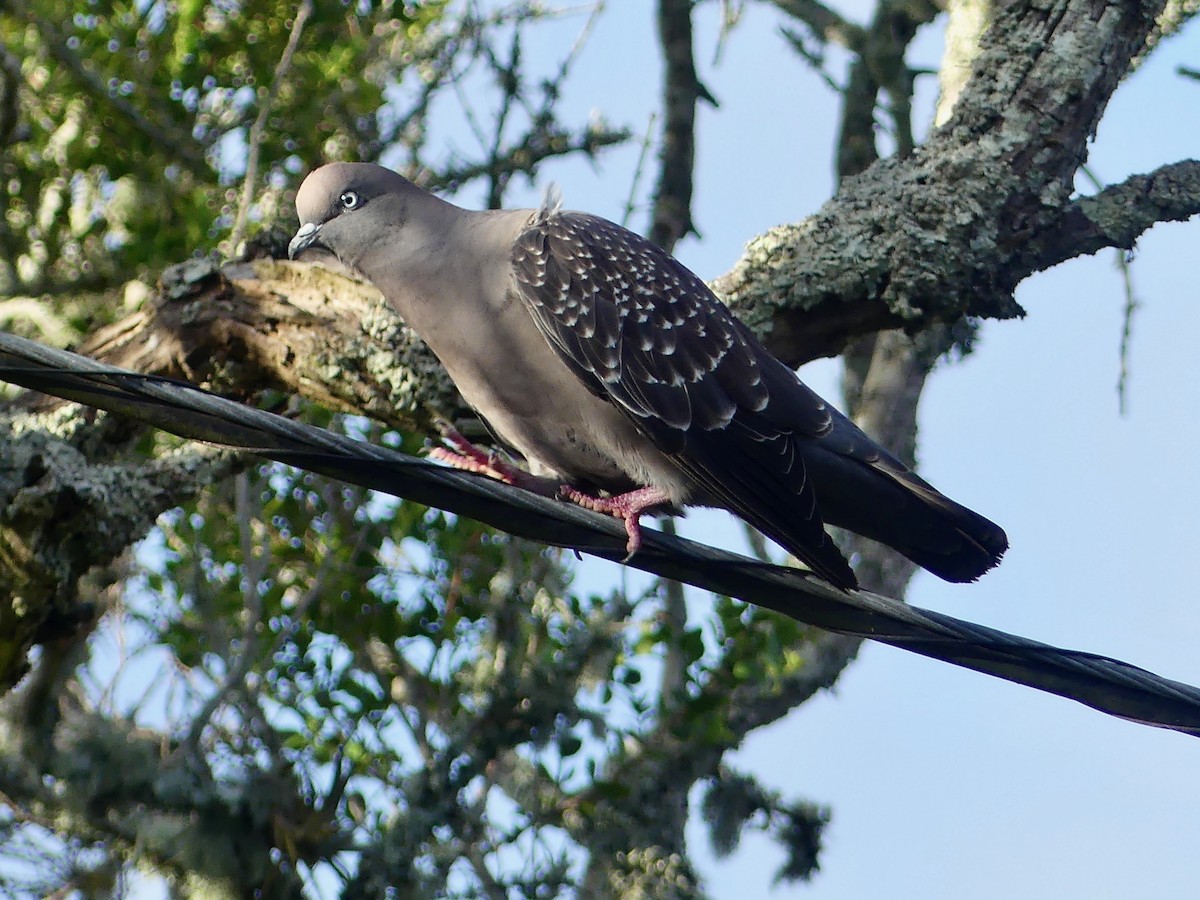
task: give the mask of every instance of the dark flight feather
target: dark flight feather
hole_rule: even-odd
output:
[[[696,275],[652,243],[606,220],[580,213],[543,210],[516,241],[512,258],[520,295],[544,337],[591,391],[617,405],[696,484],[699,501],[726,507],[778,542],[829,581],[844,588],[856,586],[854,575],[823,525],[836,524],[889,545],[944,578],[954,581],[972,580],[997,563],[1008,543],[1002,529],[937,492],[799,381],[794,372],[772,357]]]

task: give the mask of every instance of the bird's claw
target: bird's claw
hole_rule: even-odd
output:
[[[433,459],[444,462],[457,469],[485,475],[510,484],[515,483],[510,474],[505,471],[506,467],[497,465],[498,461],[490,454],[471,454],[459,453],[443,447],[434,447],[429,450],[428,456]]]
[[[428,456],[458,469],[486,476],[504,483],[544,495],[551,493],[546,479],[528,473],[511,462],[502,454],[494,449],[486,451],[475,445],[448,423],[442,421],[439,426],[444,438],[454,449],[435,446],[428,451]]]
[[[613,516],[623,521],[627,535],[626,556],[620,561],[627,564],[642,546],[641,515],[647,511],[670,502],[669,498],[662,489],[655,487],[645,487],[609,497],[598,497],[583,492],[569,485],[562,485],[559,489],[559,497],[595,512]]]

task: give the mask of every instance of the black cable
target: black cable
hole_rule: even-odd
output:
[[[130,372],[0,332],[0,379],[48,394],[125,415],[180,436],[243,449],[263,457],[466,516],[521,537],[618,561],[625,557],[626,531],[617,520],[479,476],[462,472],[227,400],[184,382]],[[1200,736],[1200,690],[1114,659],[1050,646],[865,592],[845,593],[804,572],[765,563],[652,530],[645,530],[643,546],[628,564],[640,569],[768,608],[812,626],[881,642],[1065,697],[1121,718]]]

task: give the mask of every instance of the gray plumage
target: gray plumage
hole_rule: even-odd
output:
[[[634,508],[632,517],[658,504],[726,507],[774,539],[834,585],[853,588],[855,576],[823,528],[828,522],[890,545],[923,567],[950,581],[971,581],[998,562],[1008,543],[1001,528],[936,491],[805,386],[794,372],[774,358],[693,273],[652,243],[604,219],[547,205],[538,210],[466,211],[434,197],[391,171],[369,164],[336,163],[310,173],[296,197],[301,227],[289,248],[292,257],[322,249],[374,284],[436,353],[464,397],[525,460],[534,474],[590,492],[620,495],[647,486],[658,502]]]

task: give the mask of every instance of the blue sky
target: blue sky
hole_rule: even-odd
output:
[[[1028,318],[984,326],[980,348],[968,361],[936,373],[921,405],[922,472],[942,489],[1004,525],[1013,543],[1004,565],[974,586],[952,586],[921,574],[910,589],[910,602],[1048,642],[1116,656],[1176,679],[1200,684],[1200,606],[1193,569],[1200,560],[1200,494],[1194,450],[1200,443],[1200,392],[1195,337],[1200,331],[1200,280],[1191,270],[1200,242],[1200,222],[1158,226],[1140,241],[1132,266],[1140,308],[1134,323],[1127,416],[1119,415],[1116,390],[1124,292],[1111,252],[1074,261],[1027,280],[1017,292]],[[1115,720],[1083,706],[870,643],[835,689],[749,739],[733,761],[786,794],[829,804],[833,811],[821,873],[810,885],[775,887],[774,898],[1012,898],[1179,896],[1194,890],[1196,849],[1200,844],[1200,741]],[[704,4],[696,14],[701,75],[722,106],[700,112],[695,219],[703,239],[688,239],[676,253],[704,278],[728,271],[747,240],[773,225],[813,213],[830,194],[836,100],[777,37],[777,14],[750,3],[714,67],[717,4]],[[1176,65],[1200,66],[1200,27],[1168,41],[1117,93],[1094,143],[1089,164],[1105,182],[1200,154],[1200,84],[1177,77]],[[651,5],[613,5],[601,19],[566,91],[567,104],[643,130],[656,101],[658,72]],[[619,219],[638,154],[631,148],[604,155],[600,167],[561,162],[542,172],[562,185],[567,205]],[[749,839],[730,860],[713,859],[702,827],[689,832],[710,891],[717,899],[766,896],[782,854],[764,839]],[[738,533],[715,513],[685,519],[684,533],[712,543],[736,547]],[[525,50],[554,60],[583,18],[545,32]],[[920,35],[909,62],[936,66],[942,39],[936,26]],[[814,388],[835,398],[836,364],[823,361],[801,373]],[[612,580],[616,569],[591,560],[585,577]],[[917,98],[928,110],[937,87],[925,78]],[[512,201],[536,203],[536,187]],[[848,15],[866,17],[860,3]]]

